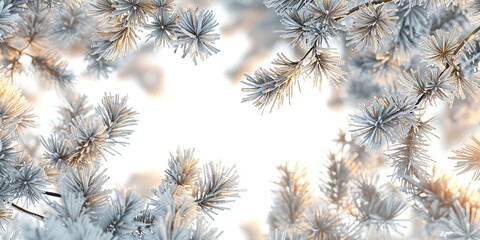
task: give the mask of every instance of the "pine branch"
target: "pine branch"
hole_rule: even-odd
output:
[[[199,161],[194,156],[194,149],[184,149],[183,151],[179,147],[175,156],[171,153],[170,155],[171,157],[168,163],[169,168],[165,172],[167,181],[172,182],[179,186],[182,186],[187,188],[191,188],[193,183],[197,180],[197,174],[198,170],[199,170],[197,166]]]
[[[426,171],[428,165],[432,160],[425,149],[429,135],[432,135],[433,127],[430,126],[431,119],[426,121],[421,121],[419,118],[416,123],[410,128],[405,139],[394,145],[387,150],[386,155],[390,158],[393,169],[393,174],[392,176],[393,180],[399,180],[402,187],[405,187],[407,191],[412,191],[412,187],[405,179],[405,175],[413,179],[419,179],[424,178],[428,175]]]
[[[349,183],[355,176],[357,169],[354,163],[355,158],[350,159],[346,159],[346,156],[342,155],[338,156],[337,154],[330,153],[328,156],[329,161],[326,165],[326,173],[321,175],[320,180],[321,182],[320,189],[326,196],[330,202],[339,206],[342,206],[349,194]]]
[[[473,172],[473,180],[480,180],[480,141],[476,138],[472,136],[471,138],[473,143],[472,144],[468,144],[464,147],[458,150],[453,151],[455,154],[455,156],[449,158],[456,161],[455,169],[461,174],[468,172]]]
[[[306,214],[307,208],[311,200],[311,193],[309,190],[309,182],[306,175],[306,169],[302,169],[297,165],[295,165],[294,169],[290,169],[286,163],[284,166],[277,167],[281,175],[279,181],[275,183],[278,185],[278,189],[274,190],[274,198],[271,210],[272,224],[273,224],[272,229],[288,229],[289,233],[290,230],[300,228]]]
[[[238,189],[239,181],[239,176],[234,167],[228,168],[225,167],[220,163],[211,162],[203,166],[203,172],[198,174],[198,184],[193,188],[192,196],[198,205],[207,215],[213,219],[212,214],[217,214],[216,210],[228,210],[229,208],[223,206],[223,205],[234,201],[234,198],[238,198],[240,190]]]
[[[96,114],[102,117],[103,123],[106,127],[105,132],[108,136],[108,138],[117,142],[117,138],[126,138],[134,132],[127,128],[137,124],[135,117],[138,113],[131,108],[127,107],[127,97],[122,97],[122,98],[118,95],[105,94],[102,100],[100,105],[95,108]]]

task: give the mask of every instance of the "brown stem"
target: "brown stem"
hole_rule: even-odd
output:
[[[367,4],[375,5],[385,3],[391,2],[394,0],[377,0],[373,1],[369,3],[365,3],[357,6],[349,10],[349,13],[348,11],[347,15],[351,15],[353,13],[357,11],[363,6]]]
[[[454,53],[454,55],[458,54],[458,53],[469,40],[476,34],[480,31],[480,26],[479,26],[473,30],[470,34],[465,37],[455,50]]]
[[[62,197],[62,195],[58,193],[46,191],[45,190],[44,194],[50,196],[60,198]]]
[[[378,0],[374,1],[371,1],[373,2],[361,4],[349,10],[349,11],[345,16],[341,16],[334,19],[334,20],[338,21],[344,18],[344,17],[352,14],[359,10],[362,6],[369,4],[374,5],[385,3],[393,2],[393,0]]]
[[[24,52],[24,51],[26,48],[25,46],[23,49],[19,49],[10,45],[7,45],[7,47],[13,50],[18,52],[20,56],[21,55],[26,55],[32,58],[36,57],[32,55]],[[28,45],[27,46],[28,48]]]
[[[14,57],[12,62],[12,66],[10,72],[10,77],[9,75],[10,80],[10,84],[14,85],[13,84],[14,75],[15,71],[14,71],[17,64],[18,64],[19,56],[21,55]]]
[[[19,206],[14,203],[12,203],[12,207],[13,207],[18,210],[29,215],[39,218],[41,220],[43,220],[45,217],[41,215],[30,211],[23,208]]]
[[[25,46],[21,49],[16,48],[16,47],[6,44],[7,47],[17,52],[19,54],[13,58],[14,63],[12,64],[16,65],[19,61],[19,59],[22,55],[26,55],[32,58],[36,57],[28,53],[25,53],[24,50],[25,50],[31,45],[32,41],[33,40],[29,40]],[[12,69],[10,73],[10,83],[12,83],[13,85],[14,73],[14,67],[12,67]]]
[[[421,96],[420,96],[415,104],[415,108],[419,105],[426,95],[426,93],[422,93]],[[448,62],[445,66],[445,67],[439,75],[438,78],[441,78],[444,73],[450,68],[450,64]]]
[[[415,104],[415,108],[419,105],[425,96],[427,94],[422,93],[422,94]]]
[[[22,52],[28,48],[32,43],[33,42],[33,38],[29,38],[29,40],[28,40],[26,45],[21,49],[19,50]]]
[[[304,60],[315,48],[316,50],[317,45],[315,43],[305,54],[298,62],[300,62]]]

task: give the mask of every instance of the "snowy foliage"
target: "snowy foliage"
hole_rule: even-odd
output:
[[[77,78],[72,72],[65,59],[71,54],[83,54],[87,65],[85,70],[86,74],[96,78],[107,78],[121,58],[131,55],[137,51],[152,38],[157,48],[171,46],[182,51],[182,58],[189,56],[196,63],[220,51],[214,45],[221,36],[215,32],[218,24],[212,11],[198,8],[183,10],[176,5],[176,1],[170,0],[71,0],[67,1],[49,0],[1,0],[0,7],[0,74],[12,80],[16,75],[33,73],[46,84],[58,86],[59,90],[67,90],[72,88]],[[142,32],[149,33],[146,39],[141,39]]]
[[[60,117],[54,127],[54,133],[40,141],[45,149],[42,159],[33,159],[18,143],[18,135],[14,132],[20,128],[32,126],[28,105],[19,91],[6,82],[1,86],[5,96],[1,102],[10,108],[5,112],[5,125],[1,128],[0,191],[0,227],[9,232],[8,239],[181,239],[218,239],[220,233],[215,227],[211,226],[212,214],[219,214],[218,210],[228,209],[225,205],[239,197],[239,177],[234,167],[229,168],[217,163],[208,163],[202,168],[198,168],[199,161],[193,154],[193,149],[178,150],[176,155],[172,155],[162,184],[152,190],[154,197],[148,198],[137,194],[130,189],[118,188],[112,190],[104,187],[108,180],[108,170],[102,166],[102,161],[111,153],[117,153],[114,147],[127,144],[126,140],[133,132],[132,126],[137,123],[136,112],[128,106],[127,98],[118,95],[106,94],[93,112],[85,96],[70,96],[64,105],[59,108]],[[15,230],[11,225],[22,223],[19,219],[23,213],[36,223]],[[43,205],[51,209],[43,213],[30,210]]]
[[[480,92],[479,68],[480,58],[480,0],[262,0],[260,13],[272,12],[281,28],[261,32],[282,39],[293,49],[291,53],[277,53],[271,66],[248,70],[242,83],[243,102],[250,102],[263,113],[290,104],[296,91],[307,81],[320,90],[326,81],[333,85],[331,106],[354,105],[354,111],[348,111],[348,125],[339,132],[317,175],[300,164],[286,163],[278,166],[279,177],[273,187],[271,208],[268,216],[269,232],[260,233],[264,239],[278,240],[363,239],[480,239],[480,139],[474,136],[462,146],[452,148],[449,158],[456,176],[439,170],[437,165],[445,159],[434,159],[429,149],[434,139],[464,134],[452,127],[454,134],[437,131],[437,126],[450,119],[455,127],[465,122],[478,125],[480,118],[478,103]],[[109,240],[118,239],[199,240],[222,239],[222,231],[215,226],[215,216],[226,213],[232,203],[241,195],[240,178],[235,166],[227,166],[221,162],[201,162],[192,149],[179,148],[170,157],[160,184],[152,186],[150,195],[143,197],[127,187],[106,188],[110,177],[104,163],[110,156],[122,153],[139,122],[137,112],[129,104],[127,97],[108,93],[95,105],[90,105],[87,96],[75,93],[75,85],[80,79],[69,66],[71,58],[82,57],[85,74],[97,78],[108,78],[127,59],[140,50],[171,48],[183,58],[190,57],[195,65],[218,53],[219,29],[223,29],[212,11],[196,6],[198,1],[152,0],[0,0],[0,239],[82,239]],[[32,77],[42,85],[55,85],[58,95],[65,98],[50,133],[38,138],[24,133],[36,126],[34,109],[16,86],[18,76]],[[253,48],[252,53],[276,44],[266,41]],[[237,7],[245,1],[219,1]],[[25,140],[37,141],[38,147],[29,148]],[[444,107],[446,114],[437,114],[436,109]],[[459,184],[461,177],[468,183]]]
[[[316,194],[304,170],[297,165],[293,170],[286,165],[279,167],[281,179],[275,191],[269,221],[271,228],[270,239],[477,239],[479,230],[478,197],[479,162],[480,148],[478,138],[472,137],[472,142],[454,151],[450,159],[455,161],[457,174],[470,174],[472,181],[463,187],[456,184],[456,177],[441,173],[435,165],[442,159],[433,159],[428,151],[431,140],[442,136],[434,126],[439,117],[427,118],[440,105],[463,106],[462,111],[470,112],[468,106],[474,106],[480,92],[478,73],[479,41],[479,2],[474,0],[460,1],[453,0],[443,1],[385,0],[371,1],[322,0],[300,1],[264,0],[264,5],[279,16],[284,29],[278,29],[281,38],[287,39],[297,54],[296,59],[280,52],[270,69],[258,68],[253,75],[245,73],[243,102],[251,102],[261,110],[277,108],[290,101],[302,79],[311,81],[314,86],[322,84],[320,80],[326,79],[338,89],[333,93],[336,104],[349,103],[359,107],[349,118],[349,132],[341,132],[337,141],[339,148],[328,155],[319,185],[320,195]],[[389,171],[390,182],[376,175],[377,171]],[[407,233],[406,227],[414,224],[418,232]],[[410,214],[415,221],[407,221]],[[472,120],[477,126],[479,120]]]

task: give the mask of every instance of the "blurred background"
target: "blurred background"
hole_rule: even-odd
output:
[[[275,32],[283,28],[273,10],[265,8],[260,0],[212,0],[208,1],[179,1],[180,7],[189,7],[188,2],[214,11],[222,38],[215,45],[221,52],[196,65],[189,59],[183,59],[170,48],[154,51],[152,42],[145,43],[139,53],[124,59],[108,79],[94,80],[81,76],[85,65],[83,57],[72,54],[68,65],[79,77],[75,86],[76,92],[87,95],[91,104],[95,106],[106,92],[129,96],[129,103],[138,113],[139,122],[127,146],[118,150],[122,155],[109,156],[106,165],[110,178],[109,187],[123,186],[133,188],[142,195],[149,195],[150,189],[157,186],[160,182],[170,156],[178,148],[195,148],[195,154],[203,164],[209,161],[221,161],[228,165],[236,165],[240,176],[241,188],[246,189],[236,201],[227,205],[232,210],[221,212],[215,218],[214,225],[223,231],[222,239],[260,239],[269,232],[267,219],[272,200],[271,190],[275,188],[274,182],[278,179],[277,166],[288,161],[308,168],[313,188],[319,185],[319,172],[323,170],[323,163],[329,150],[335,148],[334,140],[341,130],[348,132],[348,115],[354,113],[359,104],[370,102],[379,86],[366,86],[353,81],[341,84],[338,90],[325,80],[320,91],[307,81],[301,81],[302,89],[294,93],[291,103],[263,115],[250,103],[240,103],[243,97],[241,81],[244,73],[252,74],[258,66],[268,67],[278,52],[282,52],[293,59],[301,57],[301,51],[294,49]],[[444,169],[452,166],[448,158],[451,149],[456,148],[478,129],[479,105],[464,103],[458,106],[438,105],[429,115],[437,115],[436,125],[438,138],[431,139],[430,154]],[[35,106],[38,127],[31,135],[48,136],[58,115],[57,110],[63,100],[62,94],[52,88],[46,89],[33,79],[26,78],[20,81],[24,94]],[[32,138],[25,143],[40,155],[44,149]],[[382,176],[387,178],[391,170],[388,163],[379,163],[384,165]]]

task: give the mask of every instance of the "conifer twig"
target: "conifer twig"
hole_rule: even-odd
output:
[[[13,207],[18,210],[29,215],[39,218],[40,220],[44,220],[45,217],[41,215],[30,211],[19,206],[14,203],[12,203],[12,207]]]
[[[62,198],[62,195],[58,193],[47,191],[44,192],[45,195],[59,198]]]

